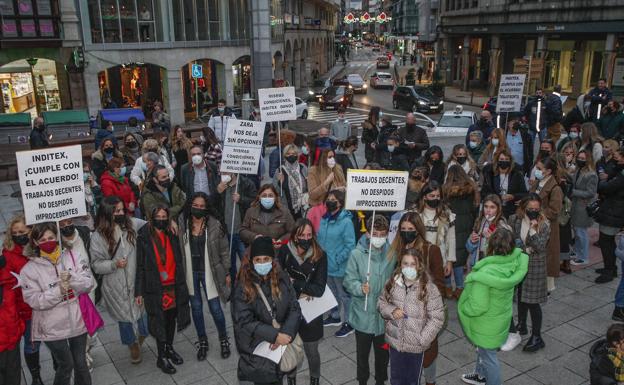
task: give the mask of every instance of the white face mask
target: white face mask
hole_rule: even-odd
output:
[[[194,155],[193,155],[191,159],[193,164],[196,165],[200,165],[202,163],[203,159],[202,155],[196,155],[198,154]]]
[[[415,280],[417,277],[417,270],[413,267],[403,267],[402,270],[402,274],[409,280]]]
[[[329,168],[333,168],[336,164],[335,158],[328,158],[327,160],[327,164]]]
[[[378,249],[383,247],[385,245],[387,237],[372,237],[371,236],[370,241],[373,247]]]
[[[229,183],[232,179],[233,178],[229,175],[221,175],[221,181],[224,183]]]

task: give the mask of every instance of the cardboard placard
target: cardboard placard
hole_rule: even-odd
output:
[[[409,174],[407,171],[371,170],[347,169],[346,203],[345,208],[349,210],[374,211],[398,211],[403,210],[405,205]]]
[[[295,87],[282,87],[280,88],[271,88],[259,89],[258,92],[261,121],[268,122],[295,120],[297,119],[295,91]]]
[[[239,120],[231,118],[229,122],[229,126],[225,137],[220,170],[222,172],[227,172],[245,174],[256,174],[258,171],[263,143],[265,123],[255,121]]]
[[[520,111],[522,102],[526,74],[502,74],[499,87],[496,109],[496,113],[515,112]]]

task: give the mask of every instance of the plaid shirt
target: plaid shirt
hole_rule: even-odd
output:
[[[620,352],[614,348],[609,348],[607,356],[613,364],[615,369],[614,377],[616,381],[620,382],[624,382],[624,353]]]

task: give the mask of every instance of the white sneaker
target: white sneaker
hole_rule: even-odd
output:
[[[501,346],[500,350],[503,351],[511,351],[517,347],[521,342],[522,338],[519,333],[509,333],[506,342]]]

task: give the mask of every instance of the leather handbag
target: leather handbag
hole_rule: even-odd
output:
[[[90,298],[88,293],[83,293],[78,296],[79,304],[84,323],[87,329],[89,336],[93,336],[100,328],[104,327],[104,323],[97,309]],[[75,269],[76,267],[75,261],[72,250],[70,251],[70,255]]]
[[[279,365],[280,371],[284,373],[288,373],[296,369],[300,365],[302,364],[304,357],[303,342],[298,333],[287,346],[281,358]],[[279,329],[281,326],[276,320],[267,299],[261,289],[259,285],[255,284],[257,290],[272,319],[272,324],[274,328]]]
[[[592,202],[586,206],[586,211],[589,217],[593,219],[596,219],[600,206],[601,201],[598,199]]]

